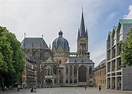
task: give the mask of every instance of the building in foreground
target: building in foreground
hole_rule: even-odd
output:
[[[132,19],[120,19],[118,25],[119,26],[114,26],[112,32],[109,32],[107,40],[106,51],[107,55],[106,72],[107,72],[106,79],[106,86],[108,89],[123,90],[132,90],[132,67],[127,67],[125,68],[121,67],[122,63],[121,52],[122,51],[121,46],[122,48],[121,42],[125,41],[126,37],[127,37],[127,33],[129,32],[132,27]]]
[[[94,73],[93,77],[94,75],[94,86],[97,87],[98,87],[100,84],[102,88],[106,88],[106,59],[105,59],[103,60],[102,60],[98,66],[94,68],[93,75]]]
[[[27,88],[32,87],[36,86],[37,82],[37,71],[36,73],[37,70],[36,63],[33,57],[31,55],[30,57],[26,54],[25,53],[25,58],[26,62],[25,65],[25,69],[23,73],[22,74],[22,83],[21,84],[23,88],[26,88],[29,87]]]

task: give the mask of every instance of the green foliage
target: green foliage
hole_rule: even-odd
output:
[[[132,28],[129,33],[128,31],[128,36],[126,40],[126,41],[123,42],[123,50],[122,54],[123,66],[132,66]]]
[[[17,76],[15,72],[8,72],[4,74],[4,78],[11,78],[9,79],[4,80],[4,84],[7,86],[11,86],[15,84],[13,83],[16,83],[18,79],[18,74]]]
[[[11,33],[5,28],[0,26],[0,82],[1,80],[0,84],[4,84],[3,83],[8,86],[8,85],[12,85],[13,84],[17,81],[18,75],[21,72],[23,72],[25,65],[24,56],[22,51],[20,47],[20,42],[16,39],[15,35]]]

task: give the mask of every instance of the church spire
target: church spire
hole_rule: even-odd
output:
[[[79,57],[82,57],[84,55],[86,55],[84,54],[88,52],[88,33],[86,28],[85,30],[84,18],[83,13],[83,9],[82,7],[82,11],[81,22],[80,27],[78,31],[78,35],[77,44],[77,53]]]
[[[80,37],[85,37],[85,27],[83,14],[83,7],[82,9],[82,14],[80,27]]]

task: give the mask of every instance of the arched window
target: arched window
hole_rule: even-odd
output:
[[[90,65],[89,70],[89,75],[93,74],[92,73],[92,67]]]
[[[119,41],[123,40],[122,39],[122,34],[123,30],[122,26],[120,30],[119,33],[120,31],[119,36]]]
[[[110,33],[108,36],[107,45],[107,49],[110,49]]]
[[[53,68],[53,73],[56,74],[57,74],[57,66],[55,64]]]
[[[78,70],[79,74],[79,77],[78,75],[79,81],[80,82],[86,82],[86,72],[87,68],[83,65],[82,64],[79,68],[79,72]]]
[[[112,46],[116,44],[116,34],[114,29],[112,36]]]

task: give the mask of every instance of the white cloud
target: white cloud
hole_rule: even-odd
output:
[[[106,44],[105,46],[104,42],[99,42],[99,43],[95,45],[97,46],[93,49],[92,50],[90,58],[91,56],[91,61],[92,59],[95,64],[95,67],[104,59],[106,58],[106,49],[105,51],[106,47]]]
[[[129,12],[127,16],[126,14],[124,18],[127,19],[132,19],[132,5],[129,6]]]

